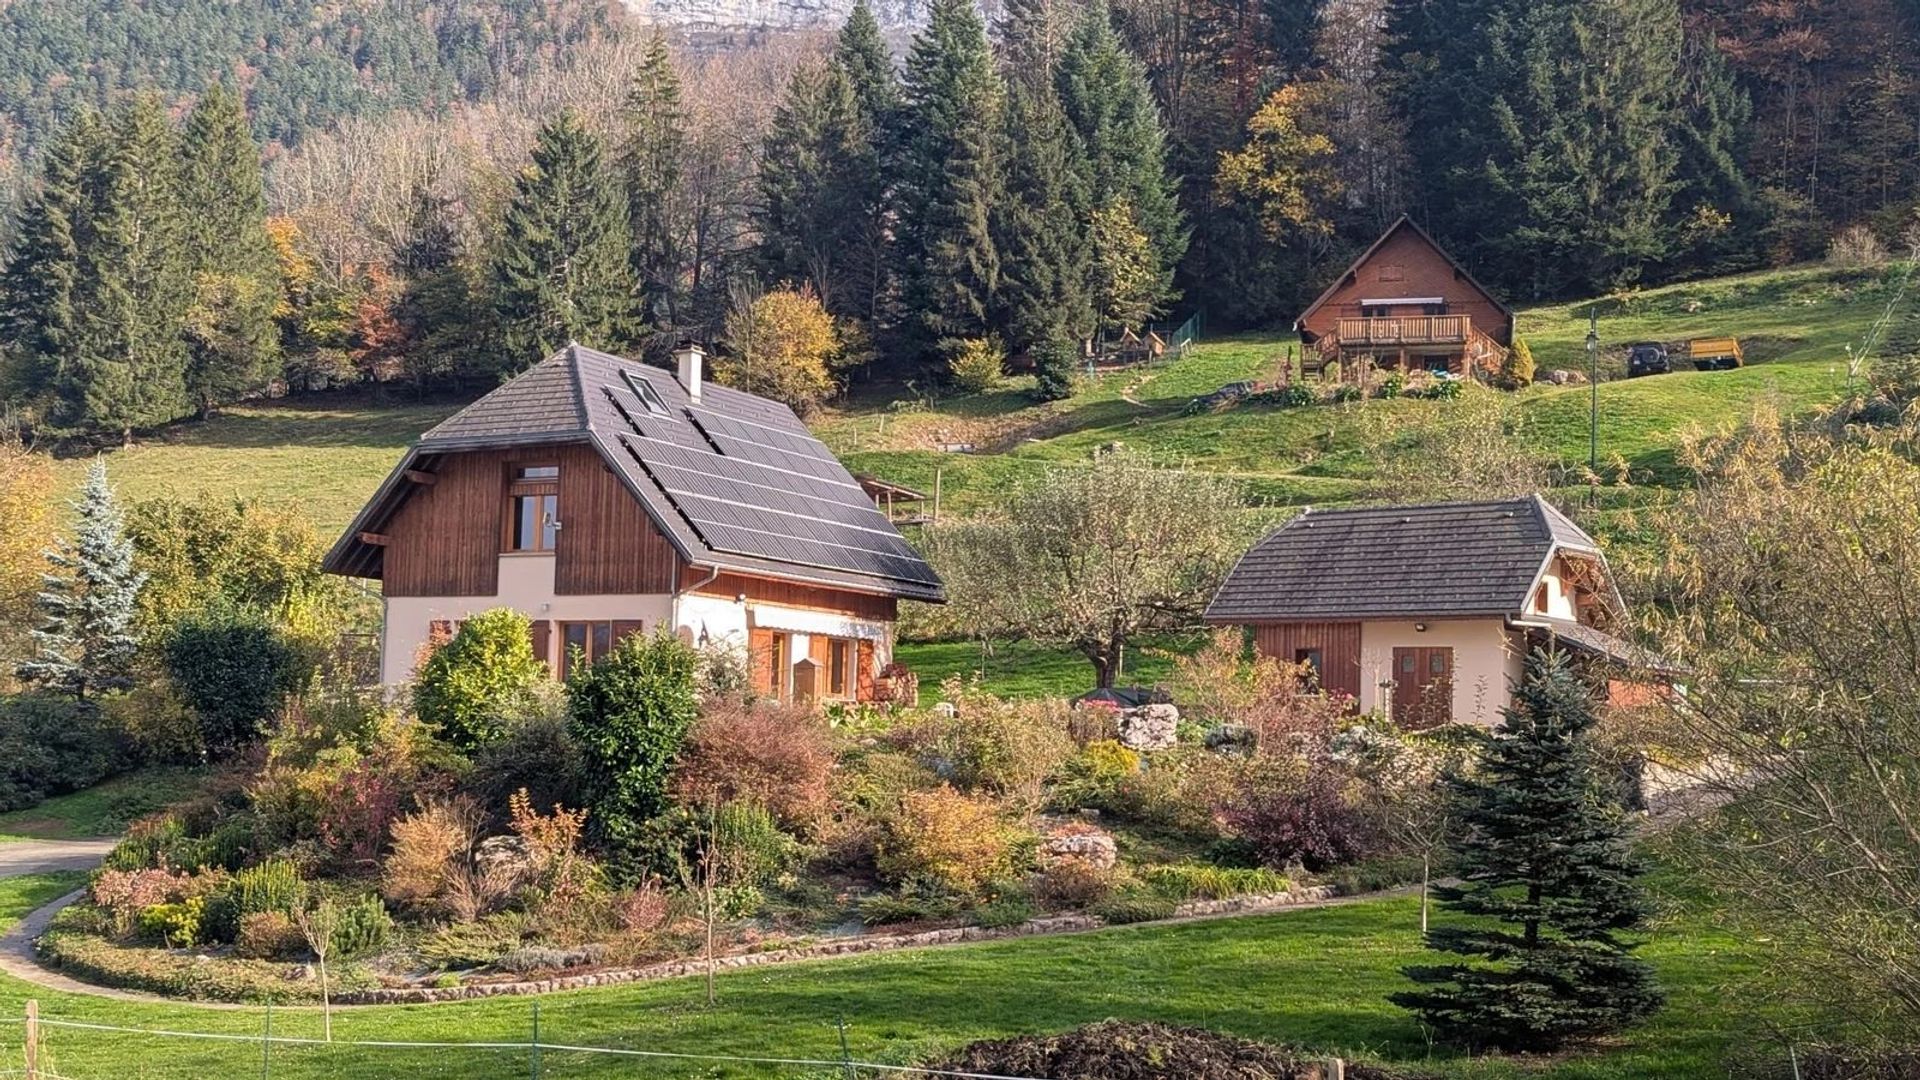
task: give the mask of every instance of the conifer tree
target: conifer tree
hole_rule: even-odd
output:
[[[489,271],[504,371],[519,371],[575,340],[600,348],[619,348],[630,342],[634,292],[633,270],[628,258],[630,232],[625,198],[603,162],[601,141],[568,109],[538,130],[530,164],[516,179]]]
[[[1125,48],[1113,27],[1105,0],[1095,0],[1082,16],[1062,56],[1055,77],[1059,97],[1075,141],[1076,159],[1084,201],[1079,214],[1090,224],[1093,209],[1118,202],[1126,205],[1137,227],[1147,236],[1153,258],[1150,306],[1157,311],[1176,297],[1172,273],[1187,249],[1188,233],[1178,202],[1176,183],[1169,173],[1164,127],[1143,64]]]
[[[194,293],[181,209],[178,140],[157,97],[147,93],[122,106],[110,122],[101,148],[82,175],[83,225],[76,230],[78,265],[74,290],[75,332],[54,384],[54,423],[72,429],[117,433],[129,440],[134,428],[168,423],[191,412],[187,390],[188,348],[181,328]]]
[[[37,188],[19,213],[12,248],[0,277],[0,346],[14,385],[0,387],[23,400],[35,399],[50,386],[72,340],[76,315],[72,304],[79,259],[75,228],[83,223],[81,176],[96,151],[100,133],[98,117],[90,111],[80,113],[48,148]]]
[[[687,118],[681,103],[682,86],[662,33],[656,31],[629,87],[623,113],[626,129],[621,164],[627,191],[627,214],[632,231],[633,274],[639,288],[639,316],[650,327],[666,329],[678,326],[680,318],[681,260],[678,214]]]
[[[1392,995],[1393,1001],[1414,1011],[1446,1041],[1474,1047],[1549,1049],[1618,1030],[1653,1013],[1663,1002],[1648,965],[1630,955],[1632,946],[1619,936],[1640,926],[1649,906],[1637,879],[1644,870],[1629,846],[1621,814],[1609,795],[1588,734],[1595,721],[1592,698],[1562,652],[1538,650],[1527,659],[1525,677],[1510,708],[1483,747],[1478,770],[1452,781],[1461,825],[1453,845],[1462,885],[1437,890],[1446,909],[1473,918],[1466,925],[1437,927],[1427,934],[1430,948],[1482,961],[1405,969],[1421,989]]]
[[[916,37],[907,61],[900,123],[897,260],[904,305],[909,314],[908,345],[924,363],[936,363],[967,339],[983,339],[991,330],[1001,264],[989,221],[1001,187],[1003,87],[994,69],[983,23],[971,0],[933,0],[926,28]]]
[[[762,258],[772,281],[811,282],[830,313],[865,317],[870,314],[872,285],[859,272],[872,177],[871,133],[862,123],[848,77],[832,64],[803,67],[791,79],[786,97],[774,113],[765,143],[760,175]]]
[[[1009,165],[1006,197],[999,204],[997,225],[1002,256],[1002,303],[1005,313],[1007,343],[1012,353],[1057,368],[1063,359],[1069,371],[1042,370],[1038,390],[1043,400],[1066,396],[1075,344],[1091,336],[1094,319],[1088,288],[1088,252],[1086,234],[1074,210],[1076,202],[1067,128],[1051,84],[1044,81],[1014,86],[1009,93],[1008,122]]]
[[[239,96],[218,82],[209,86],[187,119],[182,139],[181,195],[185,219],[186,260],[194,279],[194,301],[185,325],[191,353],[187,376],[188,391],[202,417],[265,380],[278,356],[279,343],[274,314],[280,299],[279,263],[266,229],[266,208],[259,155]]]
[[[901,92],[892,57],[877,19],[866,0],[857,0],[837,38],[831,62],[848,80],[858,112],[867,128],[878,135],[888,129],[900,104]]]
[[[479,318],[466,268],[464,244],[454,226],[452,201],[435,192],[431,184],[421,183],[414,188],[406,241],[395,254],[395,264],[403,279],[395,314],[405,341],[403,356],[408,371],[417,385],[432,379],[466,375],[476,348]]]
[[[138,598],[147,576],[134,568],[134,544],[126,534],[122,514],[107,477],[104,461],[96,458],[74,506],[78,518],[75,540],[62,540],[45,555],[53,568],[35,602],[43,622],[33,632],[37,656],[19,666],[16,673],[21,680],[83,701],[130,684],[129,673],[139,643],[135,630]]]
[[[1002,6],[1003,15],[998,28],[1001,61],[1008,85],[1034,87],[1052,80],[1082,13],[1078,0],[1005,0]]]
[[[845,143],[850,153],[843,204],[854,207],[859,219],[852,233],[852,245],[843,260],[846,284],[837,310],[865,322],[869,331],[878,331],[893,320],[892,229],[892,196],[896,157],[892,134],[901,103],[901,90],[889,48],[866,0],[858,0],[839,34],[830,67],[844,79],[853,101],[854,121]]]

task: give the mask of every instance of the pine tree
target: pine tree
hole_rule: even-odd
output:
[[[1078,0],[1005,0],[998,30],[1002,68],[1010,88],[1021,86],[1031,89],[1052,81],[1082,12]]]
[[[75,540],[63,540],[45,555],[55,571],[44,577],[44,588],[35,601],[43,620],[33,632],[38,655],[18,667],[17,676],[24,681],[83,700],[130,685],[130,668],[139,643],[135,630],[138,597],[147,576],[134,568],[134,546],[125,533],[122,514],[107,477],[104,461],[96,458],[74,506],[78,519]]]
[[[626,201],[602,162],[602,144],[569,109],[538,130],[531,163],[516,180],[489,273],[505,372],[519,371],[574,340],[601,348],[619,348],[630,342],[635,288],[628,252],[630,234]]]
[[[72,341],[54,383],[54,422],[70,429],[118,433],[127,440],[135,428],[168,423],[191,412],[186,383],[189,354],[181,326],[194,296],[180,196],[178,140],[157,97],[143,94],[121,108],[112,120],[98,152],[82,173],[82,224],[75,227],[78,264],[72,303],[77,316]]]
[[[219,82],[208,87],[188,118],[182,138],[182,202],[185,213],[186,258],[194,278],[194,302],[185,326],[191,350],[186,386],[201,415],[259,385],[270,374],[280,346],[274,315],[280,299],[279,263],[266,229],[266,208],[259,157],[240,98]]]
[[[877,135],[888,130],[901,103],[901,92],[892,57],[877,19],[866,0],[857,0],[837,38],[831,62],[848,80],[859,114],[866,127]]]
[[[670,329],[680,324],[681,272],[679,201],[687,118],[681,104],[681,84],[663,35],[656,30],[629,87],[623,113],[626,129],[621,164],[627,191],[627,215],[632,231],[633,274],[639,286],[640,316],[651,328]]]
[[[1753,107],[1711,37],[1688,35],[1683,60],[1682,114],[1676,133],[1678,160],[1675,179],[1679,185],[1673,200],[1680,238],[1691,249],[1685,253],[1689,263],[1709,272],[1720,272],[1727,260],[1741,250],[1751,250],[1757,228],[1753,192],[1744,167]]]
[[[1051,85],[1043,80],[1035,85],[1016,85],[1009,93],[1008,122],[1009,165],[1006,197],[999,203],[997,225],[1002,261],[1002,297],[1008,346],[1013,354],[1057,366],[1063,352],[1070,367],[1075,344],[1092,335],[1094,318],[1088,291],[1088,251],[1085,231],[1076,215],[1069,141],[1065,120]],[[1043,400],[1064,396],[1070,386],[1058,371],[1043,374],[1038,388]]]
[[[1188,232],[1177,198],[1177,186],[1169,171],[1163,123],[1142,63],[1120,43],[1104,0],[1095,0],[1083,15],[1062,56],[1056,75],[1057,91],[1075,140],[1075,158],[1084,198],[1079,214],[1090,226],[1093,209],[1116,202],[1125,203],[1135,223],[1147,236],[1153,257],[1150,308],[1158,310],[1177,297],[1172,276],[1187,248]]]
[[[840,310],[865,322],[869,330],[878,331],[893,321],[892,230],[892,192],[897,153],[892,138],[902,96],[893,60],[876,18],[865,0],[857,0],[838,37],[830,65],[845,81],[853,100],[855,121],[845,142],[851,154],[843,203],[854,206],[858,217],[849,249],[843,259],[846,287]]]
[[[1595,721],[1591,696],[1562,652],[1540,650],[1531,655],[1513,705],[1482,748],[1479,769],[1452,782],[1461,824],[1453,847],[1463,884],[1438,890],[1445,908],[1473,918],[1468,925],[1435,928],[1427,935],[1430,948],[1486,962],[1410,967],[1405,973],[1424,988],[1392,995],[1392,1001],[1416,1012],[1446,1041],[1474,1047],[1545,1050],[1618,1030],[1657,1011],[1662,1001],[1648,965],[1630,955],[1632,946],[1618,936],[1641,925],[1649,906],[1637,879],[1644,870],[1631,850],[1621,814],[1612,803],[1588,734]]]
[[[47,149],[38,187],[19,213],[12,248],[0,277],[0,347],[14,376],[15,386],[1,387],[19,400],[39,398],[56,380],[58,369],[71,344],[76,318],[73,301],[79,258],[75,230],[83,213],[81,177],[96,152],[101,132],[96,114],[83,111]]]
[[[999,279],[999,257],[989,219],[1001,189],[1003,88],[994,70],[983,24],[971,0],[933,0],[926,28],[916,37],[906,65],[904,100],[897,129],[901,136],[896,253],[904,305],[909,314],[908,345],[923,363],[936,364],[963,339],[983,339],[992,329],[993,307]]]

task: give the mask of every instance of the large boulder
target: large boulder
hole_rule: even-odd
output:
[[[1117,862],[1117,846],[1111,834],[1089,825],[1077,824],[1063,827],[1044,837],[1039,850],[1039,860],[1043,868],[1066,864],[1077,864],[1099,871],[1111,870]]]
[[[1180,715],[1177,707],[1169,703],[1154,703],[1122,711],[1117,724],[1119,739],[1124,745],[1137,751],[1155,751],[1169,749],[1176,745],[1178,737],[1177,731]]]

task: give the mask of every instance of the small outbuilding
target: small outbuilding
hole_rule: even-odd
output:
[[[1383,712],[1404,726],[1419,728],[1457,721],[1491,725],[1507,705],[1528,651],[1549,641],[1609,668],[1645,668],[1647,655],[1615,635],[1625,610],[1599,543],[1539,495],[1516,499],[1305,511],[1257,543],[1236,565],[1206,611],[1208,623],[1251,627],[1258,652],[1312,669],[1324,689],[1349,697],[1359,712]],[[1608,693],[1624,693],[1626,685],[1609,681]]]

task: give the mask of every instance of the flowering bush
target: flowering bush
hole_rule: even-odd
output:
[[[687,740],[673,778],[673,792],[684,802],[701,805],[750,800],[760,803],[786,827],[802,827],[816,821],[830,807],[830,780],[834,765],[829,731],[818,715],[808,710],[750,704],[731,699],[708,699]]]

